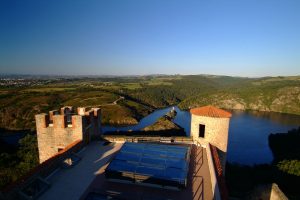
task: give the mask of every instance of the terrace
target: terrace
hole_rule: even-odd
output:
[[[46,180],[51,186],[48,190],[38,198],[42,200],[65,199],[78,199],[98,174],[99,169],[106,165],[110,160],[113,155],[121,148],[122,144],[116,144],[103,146],[103,142],[97,142],[95,141],[88,145],[77,154],[79,156],[83,159],[76,165],[71,168],[63,169],[65,168],[59,168],[46,178]]]
[[[161,187],[161,182],[153,184],[153,182],[149,184],[139,184],[139,180],[134,184],[129,181],[121,182],[123,181],[109,181],[105,176],[105,170],[111,167],[107,164],[100,168],[98,172],[98,176],[96,177],[82,196],[81,200],[102,199],[110,198],[113,199],[177,199],[213,199],[213,196],[211,180],[206,153],[205,149],[201,147],[197,147],[196,145],[190,145],[191,151],[190,164],[189,164],[186,182],[186,186],[178,188],[176,187],[169,187],[168,182],[167,183],[167,188],[165,185]],[[173,174],[175,178],[177,174]],[[162,182],[165,184],[166,182]]]
[[[170,145],[151,145],[143,143],[114,143],[104,146],[102,142],[93,142],[78,154],[82,159],[78,164],[71,168],[67,169],[60,169],[46,179],[52,185],[45,193],[41,195],[39,199],[47,200],[54,199],[77,199],[80,197],[84,199],[113,198],[120,199],[168,199],[212,199],[213,197],[211,181],[206,152],[204,148],[193,145],[184,146]],[[145,169],[140,174],[126,173],[137,178],[133,182],[111,181],[108,178],[120,179],[120,177],[112,177],[112,173],[105,178],[105,170],[112,172],[115,168],[115,162],[121,162],[117,159],[127,159],[126,152],[131,151],[135,151],[140,148],[144,148],[148,147],[147,152],[155,153],[159,149],[165,149],[163,156],[167,156],[176,155],[174,151],[181,152],[174,158],[183,161],[182,157],[186,162],[172,162],[176,165],[174,169],[178,172],[171,172],[168,168],[169,175],[169,179],[176,181],[165,181],[153,179],[143,184],[138,184],[144,177]],[[143,154],[138,154],[138,158],[142,160],[144,158],[144,162],[148,163],[148,170],[153,173],[153,164],[159,165],[154,159],[150,161],[146,153],[144,157],[140,157]],[[176,180],[184,180],[183,185],[178,182]],[[158,160],[163,161],[159,157]],[[164,162],[168,162],[165,158]],[[184,154],[184,157],[179,156]],[[133,155],[131,158],[135,159]]]
[[[33,197],[44,200],[61,199],[80,199],[84,200],[97,199],[185,199],[220,199],[219,192],[216,180],[216,173],[213,166],[210,148],[204,148],[197,144],[190,142],[176,142],[176,136],[171,143],[153,143],[154,141],[143,143],[115,142],[93,141],[74,155],[80,158],[79,162],[72,166],[67,168],[57,164],[55,169],[46,176],[36,173],[37,177],[50,186],[37,194],[39,195]],[[53,168],[53,162],[51,161],[41,168],[47,168],[50,162]]]

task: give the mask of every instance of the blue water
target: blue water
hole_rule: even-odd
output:
[[[267,112],[258,112],[253,111],[249,112],[241,111],[232,111],[232,117],[230,121],[227,158],[228,162],[233,162],[241,164],[249,165],[266,163],[270,163],[273,158],[271,150],[269,148],[268,141],[268,137],[270,133],[286,132],[293,128],[298,128],[300,125],[300,116],[296,115]],[[106,126],[102,127],[102,132],[113,131],[126,131],[130,130],[137,131],[156,122],[156,120],[172,109],[172,107],[161,109],[159,109],[142,119],[137,125],[124,127],[118,127]],[[190,113],[186,111],[182,111],[177,107],[175,107],[177,114],[173,121],[185,129],[188,136],[190,135],[190,128],[191,118]],[[0,138],[1,139],[10,144],[18,145],[18,140],[25,135],[21,133],[2,136]]]
[[[115,131],[129,131],[127,130],[137,131],[142,129],[154,123],[161,117],[171,110],[173,108],[171,107],[167,107],[169,108],[159,109],[157,110],[152,113],[141,120],[140,121],[137,125],[135,125],[123,127],[103,126],[102,128],[102,132]],[[176,123],[185,129],[185,132],[188,133],[190,132],[190,120],[191,120],[189,112],[183,111],[181,111],[178,107],[174,107],[177,112],[176,118],[174,120],[175,124]]]
[[[300,116],[296,115],[284,114],[268,112],[261,112],[253,111],[249,112],[241,111],[232,111],[232,116],[230,123],[227,158],[229,162],[233,162],[241,164],[249,165],[266,163],[270,163],[273,158],[271,151],[268,144],[268,135],[271,133],[286,132],[292,128],[296,128],[300,126]],[[173,108],[171,107],[157,110],[151,114],[142,119],[139,124],[133,126],[123,127],[114,127],[106,126],[102,129],[104,132],[109,131],[126,131],[131,130],[136,131],[141,129],[154,123],[157,119],[165,114]],[[186,111],[181,111],[178,107],[174,107],[177,112],[174,122],[184,128],[187,135],[190,135],[190,128],[191,118],[190,113]]]
[[[20,143],[18,143],[20,139],[22,139],[26,134],[23,132],[19,132],[21,133],[11,133],[0,135],[0,139],[4,142],[8,144],[17,146]]]
[[[230,125],[228,145],[227,158],[229,162],[233,162],[241,164],[250,165],[257,164],[268,163],[272,162],[273,156],[268,144],[268,138],[269,134],[274,133],[282,133],[286,132],[291,129],[300,127],[300,116],[296,115],[284,114],[268,112],[260,112],[254,111],[248,112],[236,111],[232,111],[232,117],[230,121]]]

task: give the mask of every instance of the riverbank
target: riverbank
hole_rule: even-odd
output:
[[[271,87],[271,85],[268,85],[262,88],[258,87],[244,88],[237,91],[235,90],[227,90],[223,91],[211,92],[205,95],[196,95],[186,99],[179,103],[178,107],[182,109],[187,109],[191,107],[205,106],[205,105],[209,104],[220,108],[232,110],[239,110],[248,111],[246,110],[265,112],[274,112],[300,115],[300,109],[299,105],[300,101],[300,87],[296,85],[292,87],[286,86],[279,87],[279,85],[277,89]]]
[[[179,108],[186,109],[197,106],[214,105],[221,108],[232,109],[267,111],[295,114],[300,115],[300,76],[286,77],[275,77],[249,78],[220,76],[200,75],[180,76],[182,75],[166,76],[119,77],[107,78],[91,78],[87,77],[81,78],[69,78],[54,79],[47,81],[42,81],[41,85],[30,85],[26,87],[4,87],[0,88],[0,127],[8,129],[35,129],[34,115],[40,113],[59,108],[66,105],[71,105],[75,107],[88,106],[101,106],[103,113],[102,124],[126,125],[138,123],[140,119],[151,113],[156,108],[161,108],[172,105],[178,105]]]
[[[258,185],[262,185],[275,183],[278,184],[280,189],[287,195],[289,199],[300,199],[300,192],[298,187],[300,184],[300,149],[298,143],[300,139],[300,126],[299,128],[290,130],[285,133],[278,133],[269,135],[269,145],[273,153],[274,157],[271,163],[267,164],[263,164],[251,166],[240,165],[231,163],[227,163],[226,170],[226,181],[229,190],[230,196],[238,198],[244,198],[248,196],[254,188]]]
[[[230,122],[227,157],[228,161],[233,163],[237,163],[245,165],[266,164],[272,162],[273,156],[268,144],[268,136],[272,133],[281,132],[285,132],[300,125],[300,116],[270,112],[247,111],[233,110]],[[173,107],[169,107],[162,109],[158,109],[141,119],[138,124],[127,126],[102,126],[102,133],[111,132],[133,132],[142,130],[144,128],[153,124],[161,117],[171,110]],[[172,121],[182,127],[188,137],[190,133],[190,129],[191,117],[189,112],[180,110],[178,107],[174,107],[177,113],[176,117]]]

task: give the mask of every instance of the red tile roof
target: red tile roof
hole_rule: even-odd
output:
[[[213,106],[203,106],[205,107],[200,107],[191,109],[190,112],[191,113],[195,115],[202,116],[212,117],[219,118],[229,118],[233,115],[231,113],[221,109],[217,108]]]

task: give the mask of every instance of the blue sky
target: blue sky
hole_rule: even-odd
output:
[[[132,75],[155,74],[209,74],[243,76],[261,76],[300,75],[300,0],[198,0],[194,1],[182,0],[89,0],[64,0],[50,1],[43,0],[29,1],[0,0],[0,73],[38,74],[85,75]]]

